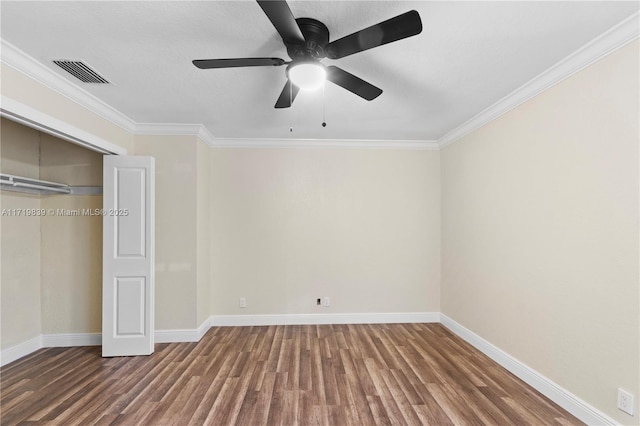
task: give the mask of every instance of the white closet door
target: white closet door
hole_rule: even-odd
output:
[[[102,353],[103,357],[118,356],[148,355],[154,352],[154,194],[154,158],[150,157],[109,155],[104,157],[103,168],[103,308],[102,323]]]

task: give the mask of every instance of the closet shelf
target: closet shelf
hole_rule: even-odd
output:
[[[5,174],[0,174],[0,189],[17,192],[41,195],[61,194],[76,195],[97,195],[102,194],[102,187],[88,186],[70,186],[66,184],[59,183],[24,177]]]

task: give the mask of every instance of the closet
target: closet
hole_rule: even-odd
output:
[[[102,215],[92,213],[102,208],[102,154],[71,143],[2,117],[0,125],[0,211],[0,246],[2,291],[1,347],[5,348],[27,341],[41,335],[45,343],[48,336],[69,336],[101,332],[102,292]]]

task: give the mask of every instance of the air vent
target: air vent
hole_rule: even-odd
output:
[[[87,65],[81,61],[63,60],[53,60],[54,63],[77,78],[83,82],[88,83],[109,84],[108,80],[101,76]]]

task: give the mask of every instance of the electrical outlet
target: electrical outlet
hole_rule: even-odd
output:
[[[321,306],[322,305],[322,301],[321,298],[317,298],[316,302],[317,306]]]
[[[617,407],[628,414],[634,416],[634,395],[618,387],[618,398]]]
[[[246,308],[246,298],[242,297],[239,300],[239,307],[242,308]]]
[[[328,296],[324,296],[322,300],[322,306],[325,307],[329,307],[330,305],[330,298]]]

